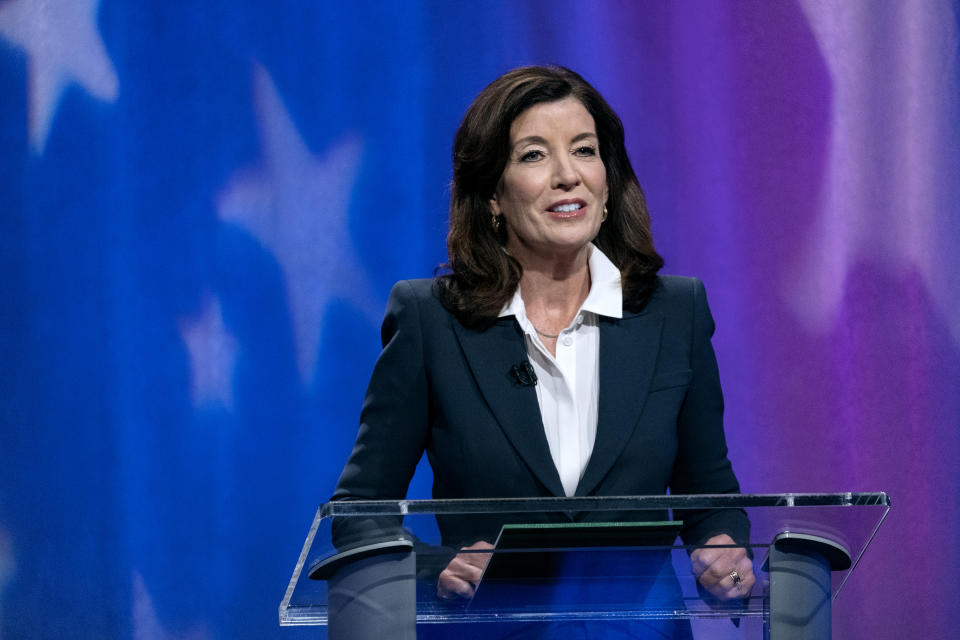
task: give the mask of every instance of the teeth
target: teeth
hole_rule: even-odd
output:
[[[555,207],[552,210],[556,212],[570,212],[578,210],[581,208],[581,205],[574,203],[566,204]]]

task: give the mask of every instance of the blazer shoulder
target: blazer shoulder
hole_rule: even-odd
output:
[[[432,296],[432,289],[433,279],[427,278],[421,279],[411,279],[398,281],[392,286],[391,296],[415,299],[424,299]]]
[[[698,298],[705,298],[704,285],[698,278],[672,275],[658,275],[656,284],[647,307],[652,309],[685,311],[690,309],[695,305]]]
[[[706,294],[704,284],[698,278],[677,276],[658,276],[658,285],[650,301],[649,308],[666,317],[676,321],[676,326],[688,326],[695,334],[704,333],[708,336],[713,336],[715,325]]]
[[[412,307],[416,308],[418,314],[422,319],[441,318],[449,316],[449,312],[445,309],[435,294],[434,287],[435,280],[431,278],[402,280],[395,283],[391,291],[387,307],[388,314],[397,313]]]
[[[663,290],[669,296],[689,296],[694,294],[698,289],[702,289],[703,285],[702,281],[695,277],[672,275],[658,275],[657,279],[658,281],[657,290]]]

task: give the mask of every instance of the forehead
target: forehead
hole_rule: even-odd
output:
[[[568,97],[558,101],[539,103],[522,112],[513,122],[510,129],[510,140],[512,144],[526,137],[538,137],[548,139],[555,137],[564,138],[572,138],[583,133],[596,133],[594,119],[582,103],[574,97]]]

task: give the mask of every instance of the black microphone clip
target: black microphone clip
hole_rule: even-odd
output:
[[[512,366],[510,372],[516,383],[523,387],[534,386],[537,384],[537,377],[534,369],[530,362],[526,360],[519,364]]]

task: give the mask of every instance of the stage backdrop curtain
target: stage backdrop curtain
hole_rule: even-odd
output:
[[[378,322],[394,280],[429,276],[443,260],[452,136],[468,103],[487,82],[517,64],[558,63],[575,69],[598,87],[624,119],[632,162],[649,199],[656,241],[668,271],[704,279],[718,326],[715,341],[727,398],[726,427],[735,468],[747,492],[886,490],[895,509],[837,606],[836,637],[881,639],[953,636],[958,609],[960,504],[960,124],[957,5],[939,0],[586,2],[570,1],[417,2],[0,0],[0,638],[260,638],[304,635],[277,628],[276,610],[315,507],[328,498],[354,437],[365,384],[379,350]],[[415,479],[412,496],[429,496],[429,472]]]

